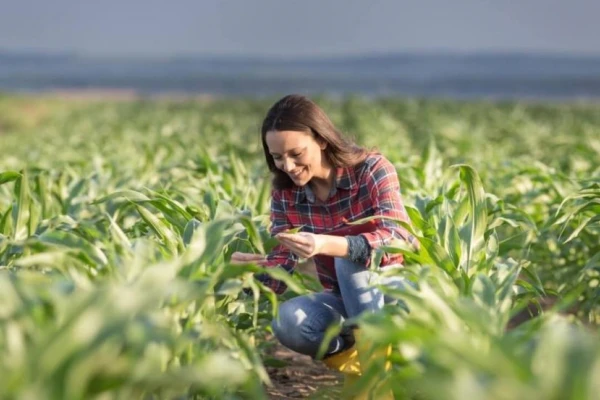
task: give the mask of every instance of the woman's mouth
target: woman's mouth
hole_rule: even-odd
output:
[[[305,169],[304,168],[296,172],[293,172],[289,173],[289,176],[293,179],[297,179],[304,173]]]

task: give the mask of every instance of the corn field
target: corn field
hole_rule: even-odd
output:
[[[235,266],[227,262],[234,251],[266,253],[274,244],[269,234],[270,181],[259,138],[263,114],[276,99],[81,101],[1,95],[0,101],[0,399],[265,399],[270,380],[265,367],[278,363],[263,352],[271,339],[269,324],[282,300],[319,289],[319,283],[307,274],[268,268],[267,273],[288,283],[289,290],[279,297],[252,277],[263,269],[257,265]],[[407,264],[398,273],[415,284],[400,291],[382,290],[402,300],[404,307],[387,305],[383,312],[360,317],[364,332],[376,350],[392,345],[391,370],[375,362],[357,384],[376,383],[391,388],[397,399],[597,399],[600,392],[600,187],[600,106],[591,104],[555,104],[315,97],[340,128],[363,146],[379,148],[397,167],[404,199],[412,222],[410,228],[422,246],[417,250],[397,241],[383,250],[403,253]]]

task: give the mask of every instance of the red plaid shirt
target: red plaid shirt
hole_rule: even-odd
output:
[[[327,201],[323,203],[316,201],[314,193],[308,186],[277,190],[273,190],[271,204],[271,235],[302,225],[301,231],[319,234],[344,226],[346,221],[350,222],[370,216],[385,216],[409,222],[401,197],[399,183],[395,167],[381,154],[370,154],[365,161],[354,167],[344,168],[337,168],[335,184]],[[415,238],[393,221],[378,219],[376,220],[377,230],[363,234],[372,249],[388,243],[394,238],[402,239],[414,244]],[[298,263],[298,257],[282,245],[277,245],[267,257],[267,266],[281,265],[284,269],[291,273]],[[327,289],[337,288],[337,280],[335,269],[327,266],[315,259],[316,268],[320,282]],[[384,254],[380,267],[402,263],[402,255]],[[275,292],[279,294],[285,291],[286,286],[283,282],[266,278],[265,283]]]

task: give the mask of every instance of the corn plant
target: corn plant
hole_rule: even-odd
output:
[[[188,398],[205,399],[266,398],[264,387],[272,383],[264,366],[279,364],[264,353],[271,344],[269,324],[282,300],[321,289],[314,277],[251,265],[235,266],[228,262],[233,251],[267,254],[275,243],[268,232],[270,183],[259,139],[260,120],[274,99],[216,99],[209,101],[78,102],[7,96],[0,97],[0,300],[0,388],[1,398],[36,399]],[[398,274],[412,283],[401,290],[382,289],[402,302],[379,313],[359,318],[374,352],[392,346],[390,370],[380,356],[356,385],[389,387],[400,398],[425,399],[471,398],[486,399],[592,399],[599,390],[598,311],[598,178],[600,171],[600,108],[591,105],[498,103],[411,99],[317,98],[337,125],[364,145],[378,147],[396,166],[411,224],[406,226],[421,242],[417,249],[396,241],[383,250],[405,254],[406,268],[381,274]],[[278,297],[254,277],[266,273],[287,283],[289,290]]]

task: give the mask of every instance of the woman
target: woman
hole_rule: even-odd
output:
[[[288,95],[273,105],[266,115],[261,130],[263,146],[267,164],[273,175],[273,185],[271,205],[271,233],[279,240],[279,245],[267,256],[244,253],[233,253],[231,261],[236,264],[253,263],[269,266],[280,265],[291,273],[300,258],[314,258],[319,279],[325,291],[293,298],[279,305],[279,316],[272,324],[274,334],[283,345],[297,352],[316,357],[326,330],[331,324],[339,324],[366,311],[373,312],[379,310],[389,299],[372,286],[376,274],[369,269],[373,251],[395,238],[414,243],[414,238],[404,229],[393,221],[378,218],[363,232],[344,235],[335,232],[352,221],[371,216],[381,216],[409,222],[401,199],[398,179],[395,168],[384,156],[355,145],[337,130],[323,110],[308,98],[298,95]],[[323,360],[327,365],[352,375],[359,375],[361,370],[355,347],[360,347],[357,330],[346,326],[339,335],[329,343]],[[401,255],[383,255],[380,267],[398,266],[402,261]],[[262,278],[278,295],[286,289],[285,284],[279,281]],[[397,278],[382,283],[401,287],[401,281]],[[286,233],[288,229],[301,227],[301,233]]]

